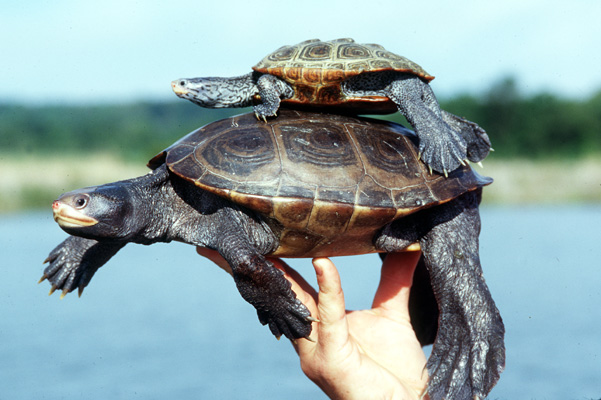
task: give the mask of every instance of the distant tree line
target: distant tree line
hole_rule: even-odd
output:
[[[203,109],[183,100],[175,100],[169,103],[147,102],[127,104],[88,106],[44,106],[30,107],[6,104],[0,106],[0,153],[27,153],[40,154],[110,152],[128,159],[145,160],[194,129],[215,120],[248,111],[247,109],[211,110]],[[492,87],[480,94],[464,94],[440,100],[442,108],[478,123],[488,132],[496,152],[494,156],[503,158],[520,157],[540,158],[553,157],[569,158],[590,155],[601,155],[601,91],[586,99],[578,100],[562,98],[548,93],[523,95],[514,79],[508,78],[495,83]],[[401,121],[401,117],[392,115],[385,118]]]
[[[601,89],[589,98],[580,100],[566,99],[545,92],[528,96],[521,95],[515,79],[507,78],[491,86],[489,90],[478,96],[460,95],[442,102],[444,108],[451,112],[465,117],[480,124],[489,134],[494,149],[498,151],[494,156],[509,157],[526,157],[537,158],[556,157],[567,158],[591,155],[601,155]]]

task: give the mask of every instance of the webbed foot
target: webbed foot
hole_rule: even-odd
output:
[[[282,334],[291,340],[308,337],[311,332],[311,316],[309,310],[296,297],[291,288],[291,284],[284,277],[283,272],[274,267],[272,263],[260,256],[250,257],[250,262],[233,269],[235,282],[243,298],[255,307],[260,321],[264,325],[268,325],[272,333],[279,338]]]
[[[443,131],[445,134],[418,133],[419,139],[419,151],[421,159],[430,169],[447,176],[451,172],[465,164],[467,157],[467,147],[463,138],[452,129],[448,128]],[[448,126],[447,124],[440,125]]]
[[[57,289],[62,291],[61,298],[77,288],[80,296],[92,278],[95,272],[119,250],[125,244],[109,243],[102,243],[95,240],[71,236],[64,241],[51,251],[49,255],[44,262],[50,264],[45,269],[42,277],[39,282],[41,282],[47,279],[51,285],[50,295]]]
[[[428,393],[431,399],[484,399],[498,380],[505,364],[505,349],[503,340],[504,330],[501,318],[497,311],[489,326],[476,330],[465,331],[465,323],[458,314],[442,313],[440,320],[445,322],[439,325],[438,338],[445,338],[436,341],[427,364],[428,371],[431,377],[428,386]]]
[[[444,121],[462,136],[467,144],[467,156],[468,160],[477,163],[485,159],[491,150],[491,143],[486,131],[477,124],[468,120],[445,111],[441,109],[442,116]]]

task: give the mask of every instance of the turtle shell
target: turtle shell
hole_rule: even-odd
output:
[[[283,104],[289,103],[300,104],[316,104],[328,106],[341,106],[358,108],[368,106],[388,112],[396,111],[396,107],[386,96],[364,96],[348,98],[341,92],[341,82],[346,79],[364,73],[372,73],[388,71],[394,71],[413,74],[428,82],[434,78],[421,67],[409,59],[390,52],[376,44],[358,44],[352,39],[339,39],[326,42],[314,39],[290,46],[284,46],[268,55],[252,68],[257,72],[276,76],[288,82],[294,89],[295,93],[291,98],[282,100]]]
[[[253,113],[226,119],[209,124],[189,134],[151,160],[149,166],[154,169],[165,162],[171,171],[201,188],[261,214],[280,238],[280,246],[273,254],[278,256],[297,257],[363,254],[375,251],[372,238],[375,232],[390,222],[424,208],[447,202],[464,193],[490,183],[492,179],[479,176],[468,166],[453,171],[448,178],[437,174],[430,174],[428,169],[418,158],[412,132],[400,125],[378,120],[354,118],[340,115],[281,110],[278,118],[259,123]]]

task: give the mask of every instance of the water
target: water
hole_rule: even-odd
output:
[[[49,284],[36,284],[43,271],[42,261],[51,249],[65,237],[48,213],[0,216],[0,246],[2,281],[0,307],[0,399],[202,399],[229,398],[325,399],[324,395],[303,375],[294,351],[286,340],[276,341],[257,320],[253,309],[240,298],[229,276],[196,255],[193,247],[179,244],[145,246],[129,245],[97,273],[81,299],[72,293],[61,301],[58,294],[48,297]],[[598,399],[601,395],[601,311],[600,246],[601,206],[566,207],[484,208],[481,253],[486,279],[506,323],[507,367],[490,399]],[[378,279],[377,256],[338,258],[349,309],[369,306]],[[291,261],[310,282],[314,283],[308,259]]]

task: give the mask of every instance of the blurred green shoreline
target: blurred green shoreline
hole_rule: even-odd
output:
[[[65,191],[134,177],[149,172],[144,162],[125,161],[109,153],[94,153],[85,155],[48,156],[0,155],[0,214],[30,210],[49,209],[52,201]],[[485,189],[483,203],[508,205],[533,204],[601,203],[601,157],[590,157],[580,160],[558,160],[494,159],[494,152],[484,163],[484,168],[472,165],[479,174],[493,177],[494,183]]]
[[[171,101],[94,105],[48,105],[30,106],[0,103],[0,213],[49,207],[53,199],[65,191],[137,176],[147,172],[145,164],[149,158],[189,132],[208,123],[237,114],[246,113],[251,109],[203,109],[187,101],[176,99]],[[492,177],[496,182],[485,190],[484,204],[524,204],[601,203],[601,88],[586,98],[572,99],[545,93],[524,94],[515,78],[507,77],[476,94],[460,94],[440,100],[441,108],[476,122],[487,131],[495,149],[484,162],[484,169],[474,166],[479,173]],[[377,117],[408,125],[399,113]]]

